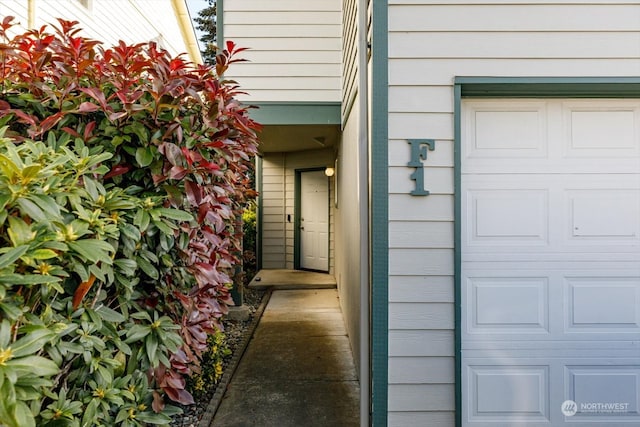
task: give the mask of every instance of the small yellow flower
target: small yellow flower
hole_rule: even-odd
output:
[[[98,388],[93,392],[93,396],[102,399],[105,397],[105,393],[104,389],[100,388]]]
[[[6,348],[8,349],[0,349],[0,365],[4,366],[6,362],[12,358],[12,352],[11,348]]]
[[[39,274],[44,275],[50,275],[50,271],[51,271],[53,267],[49,264],[45,262],[41,262],[43,263],[38,264],[37,271]]]

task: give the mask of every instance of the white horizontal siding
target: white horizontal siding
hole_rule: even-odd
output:
[[[562,58],[628,58],[630,46],[636,46],[636,52],[640,52],[640,33],[636,32],[573,32],[569,33],[559,32],[528,32],[512,33],[506,38],[502,32],[487,32],[479,33],[471,40],[466,33],[432,32],[428,33],[415,33],[412,38],[415,44],[407,45],[405,34],[390,34],[389,48],[393,58],[527,58],[541,59]],[[562,39],[562,43],[557,42]]]
[[[298,2],[297,10],[291,11],[276,11],[266,10],[258,11],[236,10],[235,5],[238,1],[224,2],[225,11],[224,20],[226,25],[287,25],[292,23],[299,24],[318,24],[318,22],[335,23],[340,21],[340,12],[339,5],[336,11],[327,12],[321,11],[305,10],[306,3]],[[264,9],[270,9],[270,3],[264,2]],[[307,38],[310,35],[306,34]]]
[[[549,2],[504,2],[500,4],[489,4],[493,2],[476,2],[479,4],[445,4],[454,2],[441,1],[430,6],[427,2],[418,1],[392,5],[389,9],[389,32],[429,32],[438,31],[451,32],[455,31],[476,32],[469,40],[470,41],[480,33],[490,31],[536,32],[557,31],[569,32],[574,31],[636,31],[640,29],[640,15],[636,3],[612,1],[601,1],[597,4],[569,4],[565,1]]]
[[[570,76],[640,76],[640,1],[622,0],[389,0],[389,7],[389,250],[389,388],[388,421],[390,426],[427,425],[441,427],[455,425],[454,402],[454,264],[453,207],[454,158],[453,83],[456,76],[532,76],[547,77]],[[425,189],[432,191],[428,197],[413,197],[408,194],[415,187],[410,175],[414,169],[406,166],[410,158],[408,139],[436,139],[435,151],[429,151],[425,166]]]
[[[423,302],[427,303],[440,302],[454,303],[454,281],[452,276],[393,276],[389,282],[389,302]]]
[[[259,12],[265,10],[264,0],[244,0],[233,3],[233,10],[238,11],[246,11]],[[300,8],[300,0],[276,0],[269,2],[268,10],[273,11],[279,11],[284,12],[294,10]],[[331,1],[321,0],[305,0],[304,9],[308,11],[324,11],[335,12],[335,3]],[[227,8],[226,1],[225,2],[225,10]]]
[[[452,113],[454,108],[453,104],[454,98],[450,86],[422,86],[418,87],[412,86],[394,86],[389,88],[389,111],[395,113],[421,112]]]
[[[447,249],[389,249],[389,271],[391,275],[434,275],[438,276],[449,275],[453,275],[453,250]]]
[[[389,375],[397,379],[400,383],[407,384],[431,383],[444,384],[453,383],[455,363],[453,359],[448,357],[433,357],[429,358],[413,357],[399,357],[391,360],[389,366]]]
[[[388,425],[396,427],[414,427],[418,426],[439,427],[450,427],[455,425],[455,415],[451,412],[424,412],[426,411],[397,412],[391,411],[388,415]]]
[[[393,221],[421,221],[425,220],[436,221],[453,221],[454,215],[454,200],[453,196],[439,195],[436,194],[425,197],[414,197],[407,194],[389,194],[389,219]]]
[[[112,0],[108,1],[94,0],[89,8],[83,6],[79,0],[49,0],[45,1],[35,1],[35,27],[50,24],[58,26],[57,18],[79,22],[78,27],[82,29],[81,35],[103,42],[106,47],[110,47],[122,40],[130,44],[143,42],[154,41],[174,55],[186,52],[187,50],[173,7],[170,0]],[[3,16],[15,14],[21,24],[20,31],[24,31],[28,25],[27,18],[27,0],[4,0],[0,6],[0,12]]]
[[[483,60],[471,59],[399,59],[391,60],[389,64],[389,83],[393,86],[449,85],[453,83],[454,76],[499,76],[526,77],[530,76],[545,77],[570,76],[574,77],[609,76],[613,77],[640,75],[640,58],[636,57],[614,59],[510,59],[487,59]],[[635,50],[637,46],[630,46]]]
[[[454,344],[454,331],[432,330],[389,330],[389,357],[398,357],[415,356],[419,357],[442,356],[451,356],[452,351]],[[392,384],[397,380],[391,376],[388,381]]]
[[[453,248],[454,232],[453,223],[449,222],[435,221],[421,221],[415,222],[401,221],[393,221],[389,223],[389,247],[392,248]]]
[[[389,411],[410,411],[433,410],[441,411],[444,410],[453,410],[455,406],[455,389],[453,384],[389,384],[388,407]]]
[[[279,63],[301,64],[305,65],[312,64],[340,64],[341,59],[339,51],[311,51],[301,50],[299,51],[291,51],[287,53],[287,55],[279,59]],[[250,50],[243,52],[242,56],[251,63],[254,63],[258,65],[268,65],[268,61],[274,60],[273,59],[274,52],[264,51]]]
[[[336,102],[340,100],[341,74],[341,0],[316,0],[306,1],[278,0],[268,1],[225,0],[224,5],[224,38],[249,49],[240,55],[249,61],[235,64],[227,72],[227,77],[235,79],[248,94],[239,97],[253,102],[268,101],[297,102]]]
[[[454,329],[454,307],[452,303],[389,303],[389,328],[400,330],[423,329]],[[399,379],[394,378],[396,382]]]

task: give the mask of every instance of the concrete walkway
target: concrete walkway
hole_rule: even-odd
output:
[[[359,426],[359,387],[352,355],[335,289],[304,289],[300,290],[274,290],[253,337],[228,387],[211,425],[217,427],[308,427]]]

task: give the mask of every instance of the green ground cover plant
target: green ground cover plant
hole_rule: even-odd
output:
[[[177,408],[169,403],[193,403],[184,378],[200,371],[200,360],[222,328],[220,321],[232,302],[229,293],[241,236],[233,227],[254,194],[248,177],[257,148],[257,125],[249,118],[248,108],[237,101],[238,85],[221,77],[241,49],[228,42],[212,67],[194,65],[180,57],[173,57],[153,43],[104,47],[100,42],[81,37],[77,23],[60,20],[56,26],[46,26],[11,38],[6,35],[13,22],[9,16],[0,25],[0,424],[11,426],[167,425]]]

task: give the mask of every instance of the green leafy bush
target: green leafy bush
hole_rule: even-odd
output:
[[[0,28],[0,226],[0,422],[8,426],[166,425],[177,408],[165,404],[164,397],[185,404],[193,402],[184,377],[200,371],[199,365],[209,337],[221,331],[220,318],[225,314],[238,240],[232,226],[252,194],[247,178],[257,146],[256,124],[249,119],[246,108],[236,101],[237,85],[219,78],[239,51],[231,42],[219,53],[214,69],[171,57],[152,43],[104,48],[97,42],[78,36],[77,23],[59,20],[59,28],[44,27],[9,39],[6,35],[12,18],[5,18]]]

